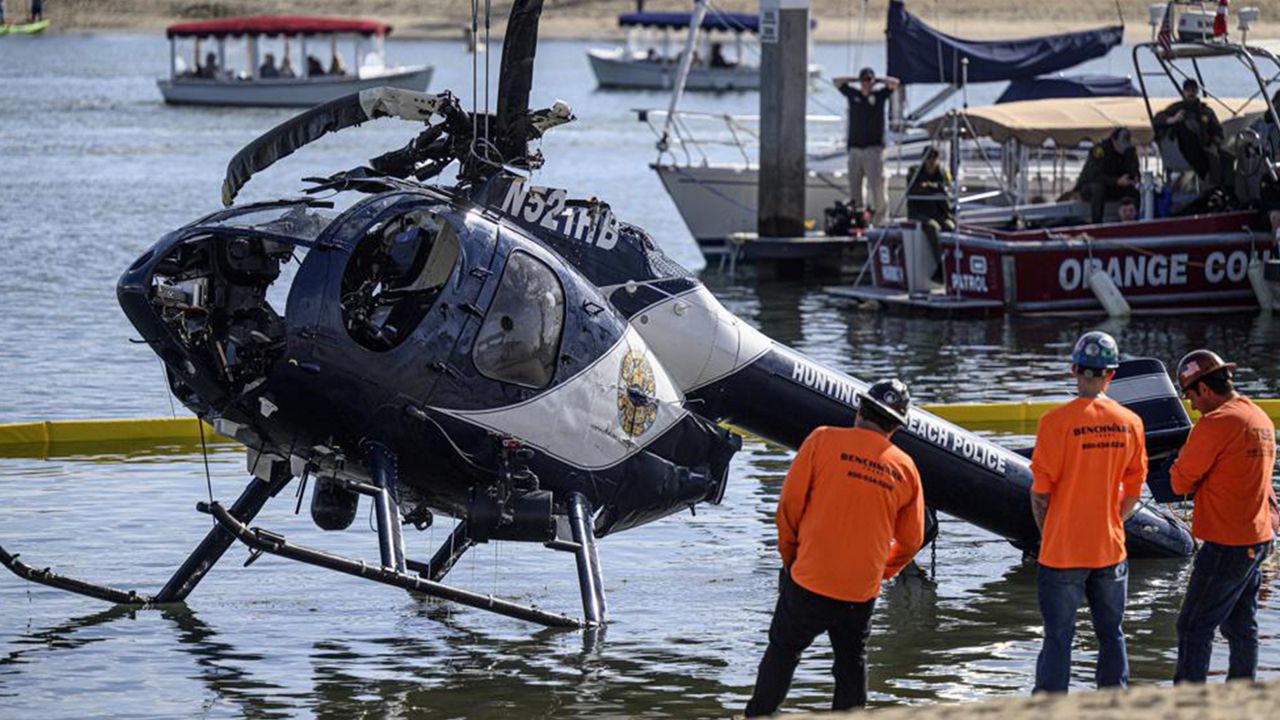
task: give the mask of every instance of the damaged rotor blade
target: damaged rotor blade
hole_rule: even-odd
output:
[[[253,175],[325,135],[381,117],[393,117],[413,121],[427,121],[449,101],[449,96],[384,87],[379,87],[344,96],[310,109],[276,126],[241,149],[229,163],[222,189],[222,203],[230,207],[238,193]]]
[[[516,0],[512,6],[504,40],[499,81],[496,126],[498,148],[507,162],[522,161],[528,153],[529,100],[531,91],[539,22],[544,0]]]

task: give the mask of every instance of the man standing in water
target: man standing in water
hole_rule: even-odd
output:
[[[1177,366],[1178,381],[1185,396],[1201,414],[1171,470],[1172,489],[1179,494],[1195,493],[1192,534],[1201,541],[1177,623],[1178,653],[1174,682],[1205,682],[1209,668],[1214,634],[1220,628],[1229,643],[1230,655],[1227,679],[1255,679],[1258,659],[1258,628],[1256,619],[1262,565],[1271,550],[1277,518],[1272,476],[1276,455],[1275,426],[1265,412],[1234,389],[1232,373],[1236,365],[1203,348],[1185,355]]]
[[[1034,692],[1066,692],[1069,686],[1071,653],[1077,610],[1086,599],[1099,645],[1096,678],[1098,687],[1127,686],[1128,662],[1122,623],[1126,602],[1128,574],[1124,522],[1135,510],[1147,472],[1144,425],[1138,416],[1104,394],[1118,366],[1118,346],[1110,334],[1094,331],[1079,337],[1070,359],[1079,397],[1040,418],[1031,466],[1033,477],[1030,506],[1042,534],[1037,580],[1039,604],[1044,624],[1044,642],[1037,662]]]
[[[887,210],[887,193],[883,169],[884,163],[885,108],[900,83],[897,78],[886,76],[882,85],[877,87],[876,76],[873,68],[865,67],[860,71],[856,87],[852,77],[837,77],[831,81],[848,102],[848,132],[847,136],[848,168],[852,206],[864,208],[863,179],[867,181],[870,207],[874,210],[873,220],[879,223]]]
[[[909,393],[904,384],[895,379],[878,381],[861,394],[853,428],[818,427],[802,443],[784,482],[777,511],[778,549],[783,564],[779,595],[769,633],[769,644],[758,671],[754,693],[745,710],[747,718],[774,714],[785,698],[802,652],[822,633],[828,633],[835,656],[833,671],[836,681],[833,705],[834,711],[866,706],[866,645],[870,629],[870,620],[882,579],[891,578],[908,563],[923,544],[924,500],[918,470],[908,455],[889,442],[894,432],[908,421]]]

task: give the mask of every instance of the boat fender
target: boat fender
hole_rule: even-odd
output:
[[[1247,273],[1249,281],[1259,305],[1265,311],[1270,311],[1276,307],[1276,297],[1271,284],[1265,277],[1265,263],[1260,256],[1255,254],[1250,261]]]
[[[1090,287],[1110,317],[1125,317],[1130,315],[1131,311],[1128,303],[1110,276],[1105,270],[1096,268],[1090,274],[1088,280]]]

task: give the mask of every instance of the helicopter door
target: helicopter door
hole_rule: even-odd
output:
[[[474,343],[473,358],[476,368],[482,375],[501,382],[537,389],[545,388],[553,382],[565,320],[565,301],[564,290],[556,274],[549,266],[525,252],[513,251],[509,257],[498,288]]]

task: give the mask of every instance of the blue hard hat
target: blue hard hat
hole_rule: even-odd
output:
[[[1084,369],[1109,370],[1117,368],[1119,364],[1119,351],[1117,342],[1110,334],[1100,331],[1092,331],[1084,334],[1077,340],[1071,355],[1072,364]]]

